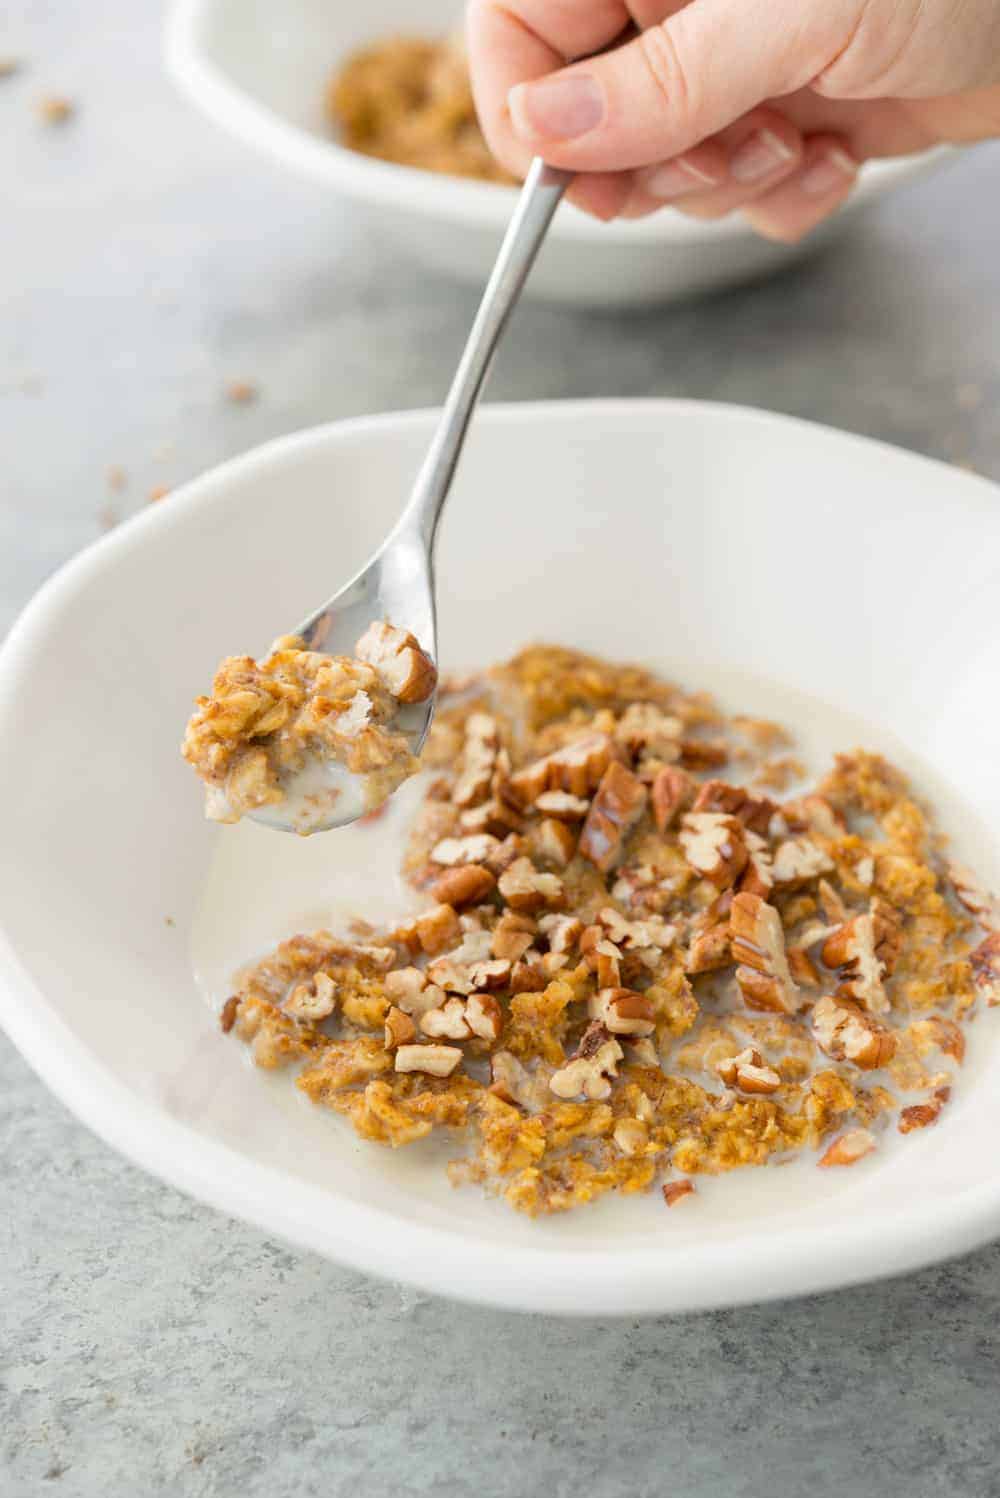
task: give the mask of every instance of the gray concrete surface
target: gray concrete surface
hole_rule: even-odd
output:
[[[1000,1249],[891,1283],[805,1301],[668,1322],[568,1324],[462,1309],[340,1271],[203,1209],[135,1172],[75,1123],[0,1039],[0,1495],[76,1498],[422,1494],[623,1498],[798,1498],[802,1495],[987,1498],[1000,1492],[996,1421]],[[219,136],[175,98],[158,71],[158,7],[103,0],[73,7],[42,0],[8,0],[0,20],[0,53],[24,57],[23,73],[0,83],[0,630],[58,564],[149,495],[269,436],[336,416],[433,402],[441,393],[474,305],[470,295],[390,258],[375,259],[337,205]],[[877,209],[838,247],[779,281],[683,308],[621,316],[539,310],[519,317],[492,384],[498,398],[675,393],[749,402],[832,422],[999,475],[1000,150],[987,149]],[[79,113],[62,128],[41,126],[33,108],[48,93],[76,98]],[[223,392],[234,378],[260,385],[255,404],[231,405]],[[111,493],[107,471],[125,472],[127,487]]]

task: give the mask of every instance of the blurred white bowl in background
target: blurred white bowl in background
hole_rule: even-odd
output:
[[[325,112],[326,86],[339,61],[361,45],[394,33],[441,35],[456,26],[462,14],[460,0],[368,0],[363,7],[311,0],[176,0],[168,18],[166,42],[168,66],[180,89],[222,127],[291,168],[332,186],[378,231],[431,266],[477,284],[485,282],[512,205],[513,189],[447,177],[379,161],[341,147],[334,139]],[[558,302],[618,306],[673,300],[766,274],[800,258],[838,232],[861,207],[900,183],[938,166],[947,153],[867,165],[852,200],[831,222],[800,245],[788,246],[761,240],[739,217],[716,223],[697,222],[667,211],[646,220],[603,225],[564,204],[529,284],[529,294]]]

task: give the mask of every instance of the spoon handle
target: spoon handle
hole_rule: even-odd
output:
[[[468,427],[498,344],[536,258],[557,207],[573,175],[536,159],[532,164],[502,244],[441,414],[441,419],[396,531],[415,532],[430,555],[439,521],[461,453]]]

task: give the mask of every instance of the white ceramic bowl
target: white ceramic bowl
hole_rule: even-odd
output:
[[[479,285],[485,282],[512,207],[512,189],[452,179],[376,161],[344,149],[333,140],[324,113],[325,87],[340,58],[372,39],[395,33],[443,34],[461,19],[461,0],[370,0],[362,6],[313,0],[174,0],[167,28],[167,54],[170,70],[182,90],[221,126],[289,167],[337,190],[385,236],[433,266]],[[822,230],[794,248],[761,240],[739,218],[704,224],[667,212],[643,221],[602,225],[564,204],[529,283],[528,294],[561,302],[612,306],[671,300],[762,275],[793,261],[833,235],[864,204],[941,161],[943,153],[868,166],[849,206]]]
[[[0,652],[0,781],[6,788],[0,885],[0,1019],[30,1062],[79,1117],[134,1161],[206,1202],[342,1262],[454,1296],[534,1311],[613,1313],[670,1312],[801,1292],[895,1272],[981,1243],[1000,1226],[1000,1069],[994,1011],[977,1019],[958,1095],[939,1125],[842,1172],[749,1171],[725,1178],[677,1212],[652,1197],[608,1200],[562,1219],[531,1222],[471,1190],[453,1191],[420,1152],[361,1145],[343,1122],[303,1101],[287,1076],[252,1073],[238,1044],[221,1036],[192,979],[191,932],[212,851],[246,832],[250,862],[273,857],[343,861],[342,833],[300,842],[253,827],[219,831],[202,822],[198,789],[176,749],[191,699],[223,652],[261,646],[351,573],[393,521],[432,427],[427,413],[353,421],[281,439],[211,472],[94,546],[55,577],[28,608]],[[1000,494],[986,481],[882,445],[769,414],[697,403],[616,402],[486,408],[479,416],[444,527],[440,559],[443,664],[496,660],[531,638],[552,638],[619,657],[667,661],[690,683],[721,677],[745,708],[775,704],[741,673],[768,676],[784,693],[808,692],[873,726],[857,732],[892,751],[895,734],[920,756],[935,792],[974,828],[970,855],[987,877],[1000,873],[1000,630]],[[786,704],[807,734],[823,738],[825,720],[790,697]],[[235,902],[259,937],[248,878]]]

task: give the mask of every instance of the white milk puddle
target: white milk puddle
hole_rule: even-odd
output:
[[[352,916],[392,925],[419,902],[397,873],[406,829],[423,793],[424,777],[416,777],[393,797],[386,812],[374,822],[304,838],[273,832],[249,822],[221,831],[192,932],[192,958],[197,983],[215,1011],[229,994],[234,971],[290,935],[323,927],[344,933]],[[988,882],[997,872],[986,860],[981,827],[960,798],[889,732],[814,698],[756,678],[699,666],[696,670],[664,670],[666,677],[713,692],[723,709],[776,720],[795,736],[790,752],[806,762],[810,783],[827,769],[835,752],[863,747],[883,753],[913,778],[914,790],[934,808],[938,828],[950,834],[952,849]],[[677,1219],[694,1211],[703,1226],[706,1213],[714,1225],[798,1211],[808,1203],[863,1186],[891,1160],[898,1147],[912,1149],[920,1136],[903,1139],[888,1129],[876,1154],[847,1171],[816,1171],[813,1155],[783,1165],[732,1172],[720,1178],[697,1177],[698,1196],[675,1211]],[[305,1128],[312,1145],[328,1136],[331,1150],[356,1149],[381,1156],[377,1169],[413,1189],[437,1176],[432,1193],[438,1195],[442,1163],[459,1152],[451,1139],[394,1152],[358,1143],[348,1124],[309,1105],[286,1074],[259,1076],[272,1108],[277,1102],[293,1128],[303,1129],[303,1110],[322,1117],[323,1136],[316,1135],[316,1119]],[[991,1054],[999,1011],[981,1014],[968,1031],[968,1056],[958,1078],[957,1101],[973,1086]],[[616,1213],[635,1222],[633,1205],[613,1197],[568,1218],[598,1221],[605,1232]],[[651,1196],[661,1219],[665,1209],[657,1191]]]

